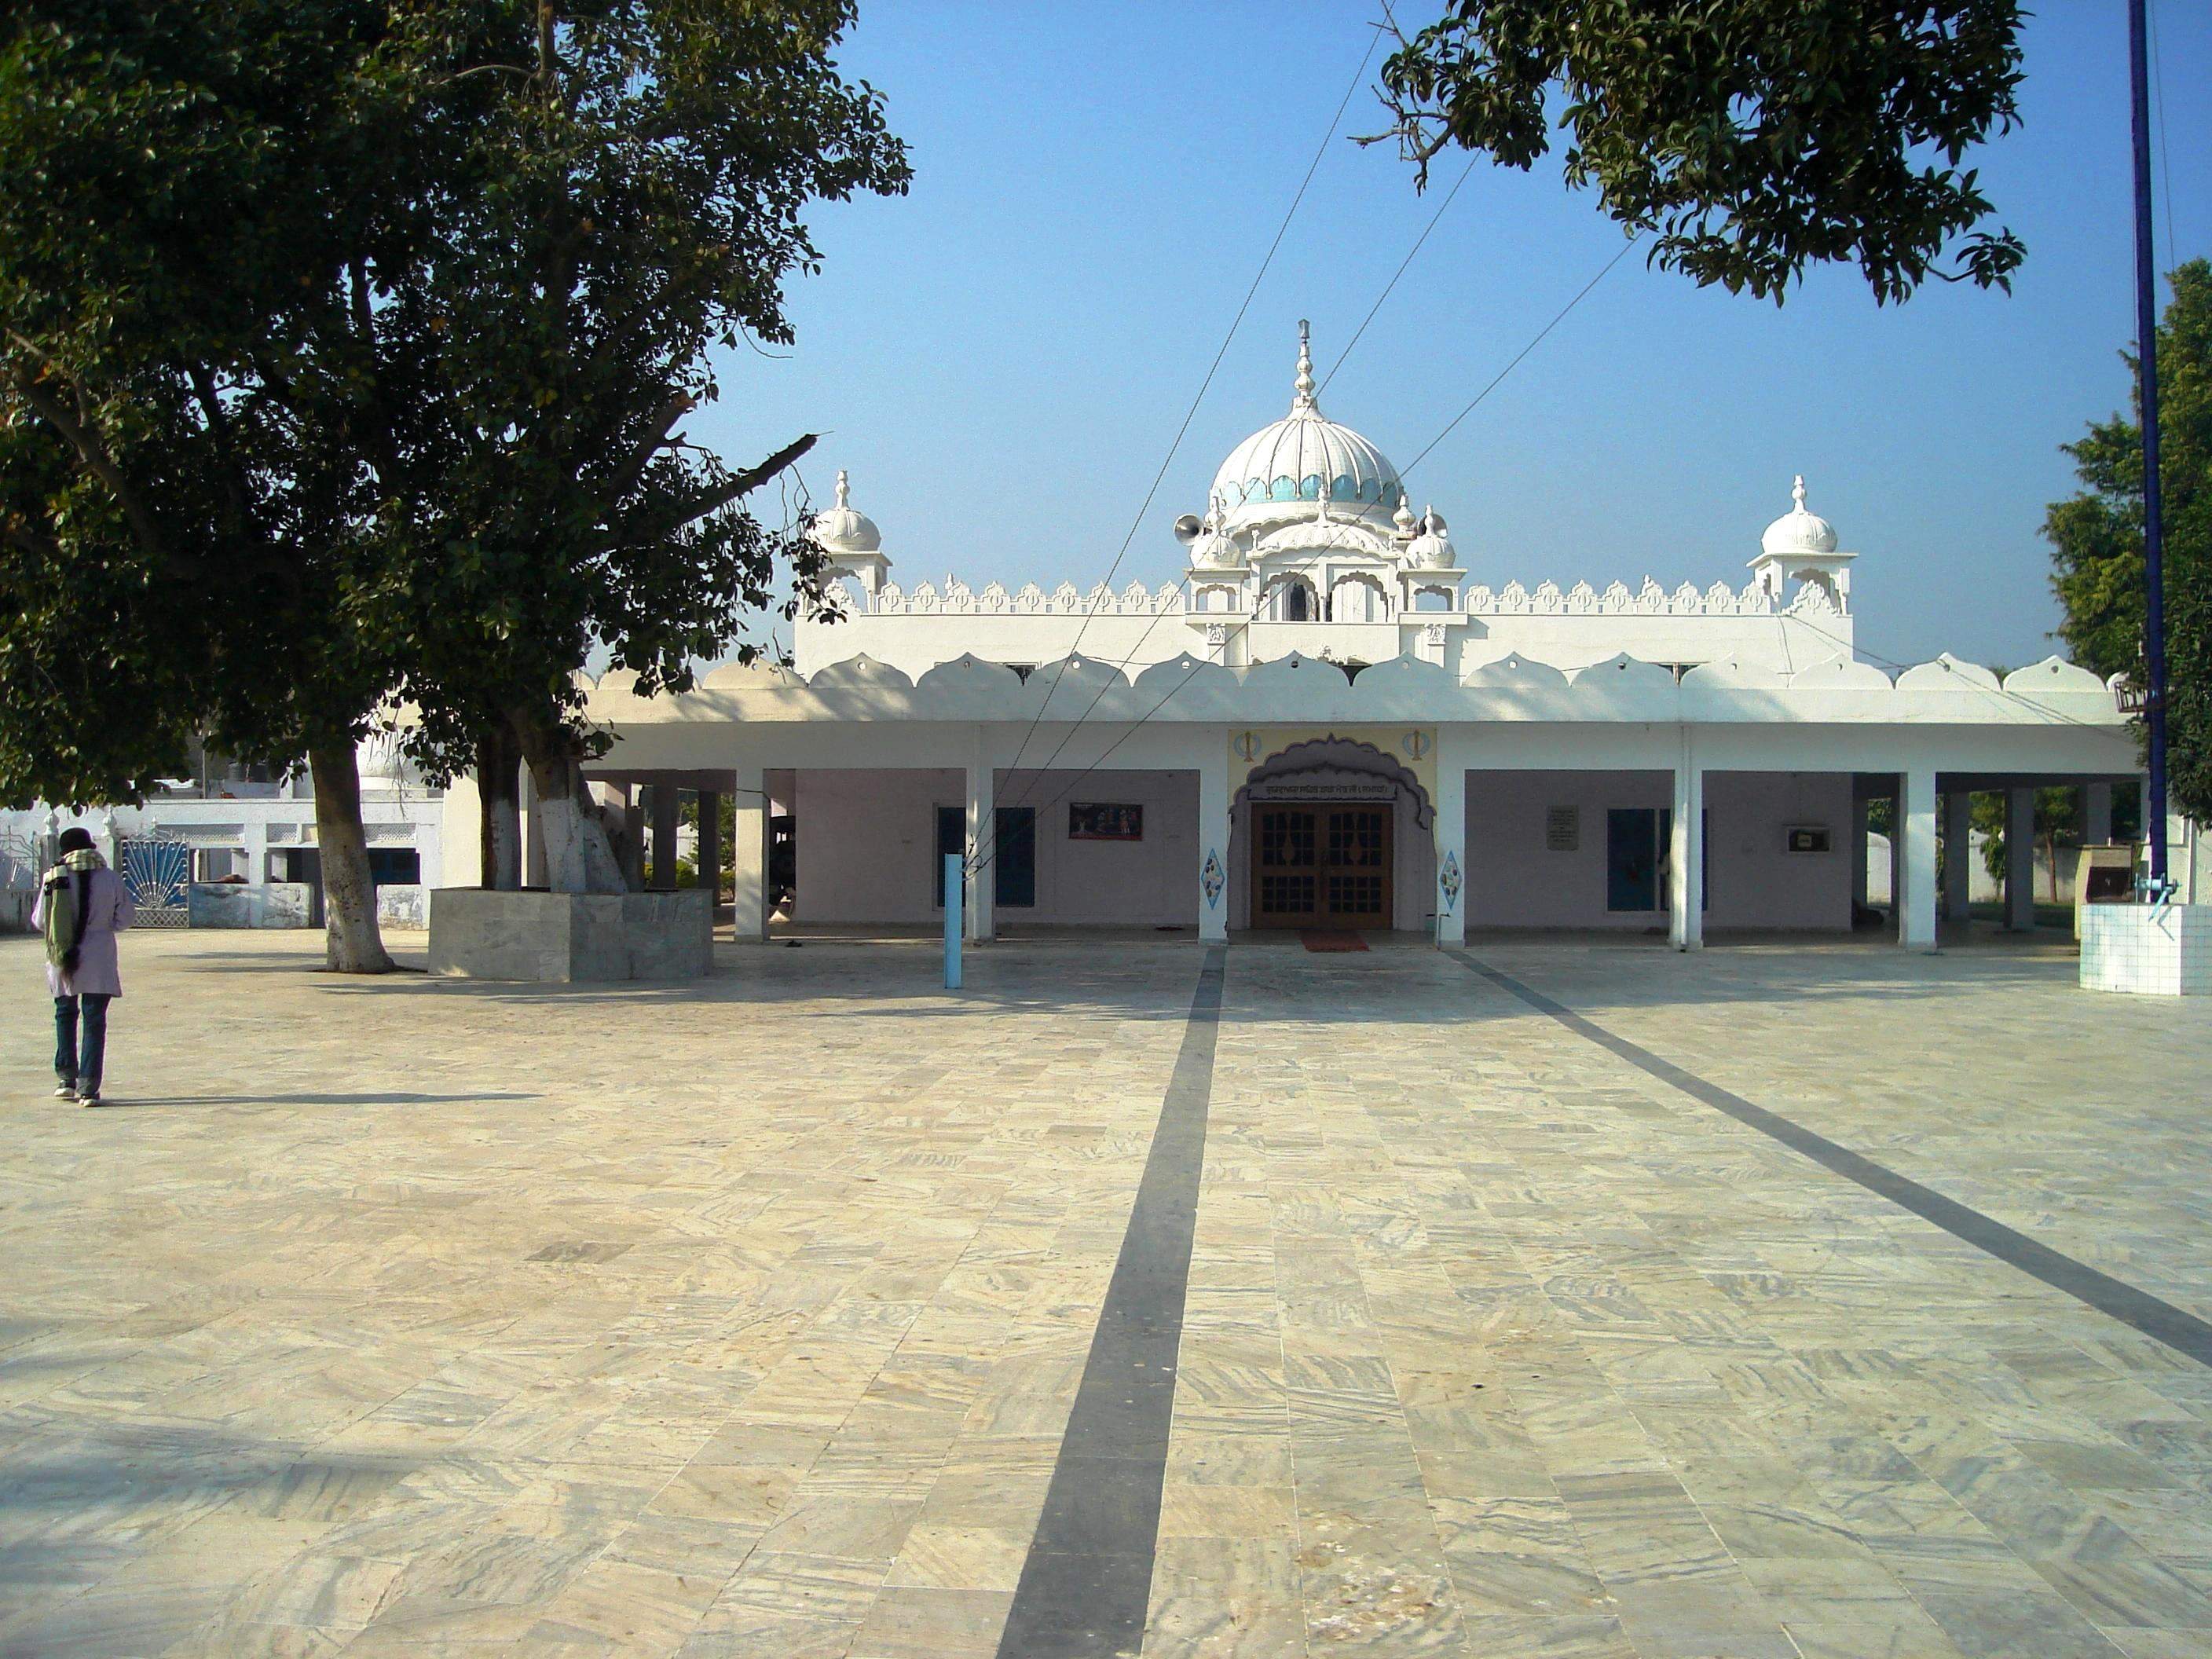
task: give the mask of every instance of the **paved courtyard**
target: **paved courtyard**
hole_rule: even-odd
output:
[[[0,1655],[944,1656],[1069,1654],[1954,1659],[1956,1655],[2195,1659],[2212,1650],[2211,1007],[2085,996],[2063,956],[1985,950],[1925,958],[1875,946],[1663,949],[1478,941],[1464,959],[1413,946],[1310,955],[1291,942],[1012,944],[970,955],[967,991],[947,995],[924,945],[723,948],[716,976],[693,988],[520,988],[322,976],[299,935],[130,937],[103,1110],[49,1100],[51,1028],[31,939],[3,940],[6,1141],[0,1204]]]

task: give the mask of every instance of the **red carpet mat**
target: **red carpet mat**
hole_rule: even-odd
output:
[[[1314,952],[1340,952],[1366,951],[1369,948],[1358,933],[1346,930],[1307,929],[1302,931],[1302,939],[1306,950]]]

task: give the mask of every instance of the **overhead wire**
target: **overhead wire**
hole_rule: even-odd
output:
[[[2163,90],[2162,62],[2155,0],[2147,0],[2146,9],[2150,61],[2153,73],[2159,148],[2166,210],[2166,230],[2169,246],[2179,251],[2175,220],[2175,210],[2166,120],[2166,102]]]
[[[1048,689],[1017,751],[1014,764],[1018,766],[1071,660],[1074,659],[1087,627],[1105,598],[1110,598],[1112,583],[1188,431],[1231,346],[1334,136],[1352,97],[1361,83],[1381,35],[1371,32],[1366,52],[1351,80],[1212,359],[1100,585],[1105,592],[1089,606]]]
[[[1401,479],[1440,444],[1445,437],[1471,414],[1534,349],[1559,326],[1634,246],[1638,238],[1632,234],[1620,250],[1583,286],[1500,370],[1474,399],[1460,410],[1436,437],[1417,454],[1413,464],[1401,470],[1400,474]],[[1041,766],[1034,769],[1029,782],[1024,785],[1022,793],[1008,804],[1008,810],[1013,810],[1028,803],[1030,791],[1036,781],[1043,776],[1081,729],[1084,722],[1109,692],[1115,688],[1115,682],[1110,681],[1098,687],[1091,701],[1070,724],[1068,731],[1062,736],[1059,744]],[[1133,726],[1080,770],[1067,787],[1044,805],[1049,805],[1062,798],[1101,763],[1106,757],[1120,747],[1134,731]],[[990,827],[990,838],[970,858],[967,867],[971,873],[979,872],[994,861],[996,851],[996,823]],[[1167,696],[1139,720],[1139,724],[1151,718],[1207,664],[1195,661],[1188,672]],[[1049,704],[1049,690],[1044,703],[1041,704],[1038,714],[1033,718],[1021,750],[1018,750],[1016,762],[1017,768],[1022,754],[1026,749],[1029,734],[1033,733],[1042,720],[1044,708]],[[1130,648],[1133,660],[1136,648],[1157,625],[1162,612],[1157,611]],[[1433,229],[1436,219],[1440,217],[1443,210],[1440,205],[1437,216],[1433,216],[1428,228]],[[1074,654],[1072,647],[1067,659],[1063,659],[1061,668],[1063,674],[1067,662]],[[1395,274],[1384,292],[1386,298],[1389,286],[1395,286],[1397,277]],[[1409,253],[1407,262],[1402,262],[1398,274],[1402,274],[1406,264],[1409,264],[1412,257]],[[1337,366],[1341,367],[1343,357],[1350,353],[1347,346],[1346,352],[1339,357]],[[982,826],[978,826],[978,842],[982,842]],[[1463,182],[1468,174],[1463,173],[1460,182]],[[1425,229],[1421,236],[1424,240],[1428,234]],[[1337,118],[1340,120],[1342,111],[1340,106]],[[1443,205],[1449,206],[1449,197]],[[1376,304],[1378,309],[1381,302],[1379,298]],[[1012,772],[1016,767],[1011,767],[1007,769]],[[1370,319],[1374,314],[1370,309]],[[1326,149],[1326,139],[1322,148]],[[1054,690],[1057,687],[1056,678]]]
[[[1401,479],[1414,470],[1565,318],[1572,312],[1635,246],[1639,235],[1632,234],[1623,246],[1545,325],[1442,430],[1399,472]]]
[[[1468,165],[1438,206],[1340,354],[1316,390],[1316,398],[1326,391],[1427,240],[1470,176],[1481,154],[1471,155]]]
[[[1102,592],[1086,609],[1073,641],[1064,653],[1007,769],[1017,772],[1069,665],[1074,661],[1091,620],[1111,594],[1113,580],[1150,509],[1162,483],[1254,300],[1366,72],[1382,34],[1371,30],[1368,46],[1334,112],[1292,198],[1183,417],[1100,586]],[[988,828],[989,853],[981,845],[970,853],[966,867],[972,873],[985,867],[995,853],[995,826],[975,826],[977,842],[983,843]],[[1041,776],[1058,757],[1107,688],[1102,688],[1036,774]],[[1157,608],[1140,640],[1148,635],[1161,613]],[[1010,805],[1024,805],[1025,796]]]

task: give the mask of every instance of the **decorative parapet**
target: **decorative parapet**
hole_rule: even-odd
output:
[[[1719,581],[1702,592],[1686,581],[1670,592],[1649,576],[1636,591],[1616,580],[1601,592],[1585,580],[1564,592],[1549,580],[1531,591],[1515,580],[1498,591],[1480,584],[1463,591],[1462,609],[1470,614],[1492,615],[1644,616],[1761,616],[1775,614],[1771,598],[1753,584],[1737,591]]]
[[[1531,590],[1515,580],[1498,590],[1481,583],[1459,591],[1460,610],[1475,615],[1725,617],[1840,614],[1835,600],[1819,584],[1805,583],[1784,606],[1754,583],[1736,590],[1718,580],[1702,591],[1686,581],[1669,591],[1648,576],[1637,589],[1617,580],[1601,591],[1584,580],[1565,591],[1548,580]],[[1085,592],[1065,581],[1048,592],[1034,582],[1011,591],[994,580],[978,590],[950,575],[940,585],[924,581],[909,590],[887,582],[865,607],[868,616],[1150,616],[1184,613],[1189,605],[1182,583],[1166,583],[1153,591],[1133,580],[1118,592],[1100,583]],[[1235,586],[1239,578],[1232,574],[1228,581],[1209,586]]]
[[[1033,582],[1012,592],[994,580],[978,591],[949,574],[941,587],[925,580],[909,591],[888,582],[878,592],[866,611],[869,616],[1000,615],[1028,616],[1096,615],[1149,616],[1182,612],[1186,605],[1181,583],[1167,583],[1154,591],[1134,580],[1118,593],[1101,583],[1085,593],[1066,581],[1048,592]]]
[[[1843,654],[1790,671],[1728,659],[1684,672],[1624,653],[1566,671],[1516,651],[1458,674],[1409,654],[1376,663],[1349,678],[1339,665],[1296,653],[1238,670],[1188,653],[1144,668],[1133,681],[1110,659],[1067,659],[1040,665],[1024,679],[1002,665],[968,654],[913,677],[863,655],[824,666],[805,678],[778,668],[716,669],[692,694],[641,700],[627,677],[611,675],[593,691],[590,713],[627,742],[653,725],[719,720],[936,721],[1240,722],[1251,725],[1535,720],[1585,723],[2011,725],[2072,732],[2112,747],[2093,751],[2094,769],[2122,772],[2133,766],[2133,739],[2107,686],[2094,675],[2053,657],[1999,679],[1984,668],[1948,657],[1906,669],[1893,680],[1878,666]]]

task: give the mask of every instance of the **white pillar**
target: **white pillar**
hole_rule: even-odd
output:
[[[655,889],[672,890],[675,887],[680,810],[679,792],[672,778],[665,773],[656,777],[651,786],[652,882]]]
[[[249,817],[243,826],[243,842],[246,882],[254,886],[264,885],[269,882],[268,824],[266,819]]]
[[[2034,788],[2008,789],[2005,822],[2005,926],[2011,931],[2027,931],[2033,927]]]
[[[1942,797],[1943,859],[1943,908],[1953,922],[1963,923],[1968,920],[1971,899],[1972,846],[1972,795],[1966,791],[1953,791]]]
[[[719,884],[721,857],[720,813],[721,792],[703,790],[697,793],[698,826],[696,842],[697,883],[710,892],[710,903],[719,904]]]
[[[1903,896],[1903,878],[1901,822],[1904,807],[1904,794],[1900,775],[1900,782],[1890,797],[1892,830],[1890,836],[1888,879],[1887,900],[1894,923],[1900,911]]]
[[[1854,918],[1858,909],[1867,905],[1869,862],[1869,835],[1868,802],[1855,793],[1850,811],[1850,849],[1851,862],[1850,887]]]
[[[735,786],[732,797],[734,820],[732,850],[733,867],[733,933],[738,943],[765,941],[769,936],[769,903],[767,860],[769,811],[763,768],[740,765],[735,769]]]
[[[524,841],[522,869],[524,886],[543,889],[549,885],[545,839],[538,810],[538,799],[531,768],[520,767],[520,823]]]
[[[966,853],[969,876],[965,899],[965,936],[975,942],[987,942],[994,938],[994,894],[997,860],[1000,851],[995,836],[994,779],[987,726],[980,725],[975,729],[973,754],[967,773]]]
[[[1899,944],[1907,948],[1931,951],[1936,948],[1936,775],[1932,769],[1902,773],[1894,814],[1892,855],[1895,880]]]
[[[645,850],[646,823],[642,802],[632,798],[635,792],[625,785],[623,818],[626,857],[625,882],[630,891],[644,890],[646,856]]]
[[[1217,729],[1200,731],[1197,739],[1206,745],[1199,768],[1199,814],[1194,850],[1199,937],[1202,941],[1225,942],[1231,903],[1229,884],[1231,843],[1231,794],[1226,732]]]
[[[2112,841],[2112,791],[2111,784],[2093,784],[2081,786],[2081,841],[2083,845],[2106,845]]]
[[[1437,917],[1436,940],[1440,949],[1464,944],[1468,882],[1466,825],[1469,738],[1454,727],[1442,726],[1437,732],[1434,840],[1437,886],[1432,898]]]
[[[1682,731],[1680,753],[1674,769],[1668,877],[1670,943],[1682,951],[1703,948],[1703,825],[1704,789],[1702,772],[1695,762],[1692,734],[1686,726]]]

